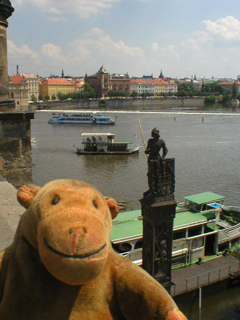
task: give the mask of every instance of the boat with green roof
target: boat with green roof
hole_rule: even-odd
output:
[[[228,252],[235,244],[240,243],[240,215],[228,210],[224,205],[225,197],[212,192],[204,192],[184,197],[183,202],[177,204],[176,213],[174,220],[173,232],[172,263],[173,267],[185,266],[190,264],[196,262]],[[120,213],[113,221],[113,229],[111,239],[113,247],[119,254],[124,256],[140,266],[142,263],[142,250],[143,224],[141,210],[132,211]]]

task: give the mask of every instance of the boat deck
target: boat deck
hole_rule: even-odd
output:
[[[199,288],[207,286],[226,279],[230,279],[232,274],[239,274],[240,268],[240,263],[237,259],[230,255],[225,256],[220,256],[204,262],[200,264],[196,263],[190,266],[183,268],[176,269],[172,271],[172,280],[174,284],[171,288],[170,294],[174,297],[180,295]]]

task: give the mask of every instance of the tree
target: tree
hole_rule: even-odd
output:
[[[136,91],[132,91],[131,96],[132,97],[135,99],[138,95]]]
[[[57,93],[58,99],[62,101],[62,100],[66,99],[65,95],[63,93],[59,92]]]
[[[237,93],[237,87],[236,82],[234,82],[232,90],[232,95],[233,99],[236,99]]]
[[[50,99],[49,95],[46,95],[45,98],[45,100],[50,100]]]
[[[80,93],[83,93],[83,98],[95,98],[96,96],[95,90],[87,83],[85,83],[82,87],[82,92]]]
[[[214,104],[216,100],[215,96],[213,95],[209,96],[206,96],[204,102],[204,103],[209,104]]]
[[[52,100],[56,100],[56,95],[54,93],[52,96]]]
[[[36,96],[33,94],[31,97],[31,101],[36,102],[37,100]]]

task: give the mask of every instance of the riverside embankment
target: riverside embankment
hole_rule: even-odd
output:
[[[141,99],[143,98],[130,99],[118,98],[112,99],[91,99],[72,101],[74,100],[56,101],[51,101],[37,105],[39,109],[58,109],[62,108],[71,109],[96,109],[103,108],[111,110],[156,110],[160,109],[164,110],[168,110],[179,108],[196,109],[201,109],[206,108],[204,101],[204,97],[182,98],[171,97],[161,98],[149,98]]]

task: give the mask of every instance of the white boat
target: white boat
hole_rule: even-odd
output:
[[[133,145],[133,141],[115,141],[115,134],[111,133],[82,133],[82,139],[81,143],[83,147],[81,148],[77,148],[76,153],[82,155],[82,154],[89,155],[122,155],[139,154],[139,146],[134,147],[130,147],[130,145]]]
[[[48,123],[53,124],[86,124],[107,125],[114,125],[116,120],[112,117],[108,117],[104,115],[100,112],[95,113],[93,112],[87,113],[89,112],[79,113],[75,113],[71,112],[73,113],[54,113],[53,112],[52,117],[48,122]]]

